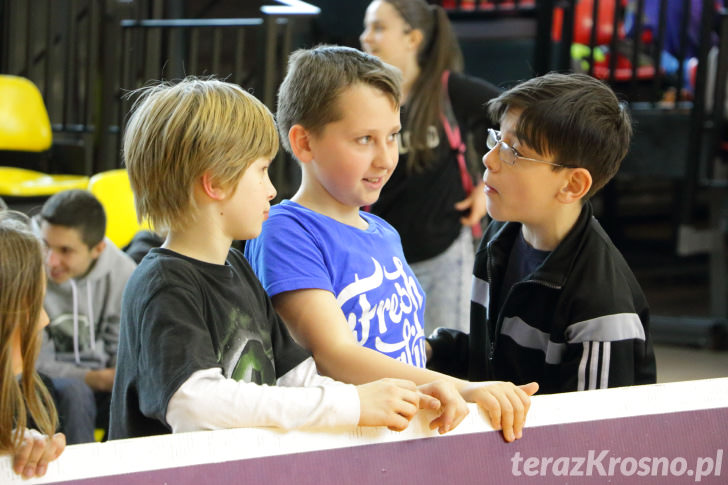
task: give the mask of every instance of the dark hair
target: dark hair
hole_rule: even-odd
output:
[[[393,7],[410,27],[422,31],[423,38],[417,58],[420,73],[413,85],[404,111],[405,125],[410,133],[410,145],[407,161],[407,168],[412,171],[424,168],[432,158],[433,153],[426,143],[429,126],[439,126],[439,115],[442,110],[442,92],[441,75],[446,70],[457,72],[463,71],[463,57],[446,12],[438,5],[432,5],[422,0],[383,0]]]
[[[287,134],[293,125],[299,124],[315,134],[320,133],[327,124],[340,120],[344,115],[337,103],[339,96],[344,89],[357,83],[363,83],[378,89],[390,98],[395,107],[399,107],[401,76],[396,69],[385,64],[376,57],[353,48],[337,46],[319,46],[312,49],[303,49],[295,51],[289,58],[287,73],[278,91],[278,106],[276,115],[281,142],[286,150],[290,153],[291,149]]]
[[[551,73],[525,81],[488,102],[489,113],[494,122],[499,122],[509,109],[522,110],[515,128],[515,135],[519,141],[527,145],[541,155],[549,155],[559,164],[585,168],[591,173],[592,186],[584,199],[590,198],[615,175],[629,148],[632,132],[631,120],[626,108],[606,84],[588,75]]]
[[[84,243],[91,249],[103,240],[106,228],[106,216],[103,206],[93,194],[85,190],[74,189],[60,192],[50,197],[43,206],[40,213],[40,218],[50,224],[58,225],[78,230]]]

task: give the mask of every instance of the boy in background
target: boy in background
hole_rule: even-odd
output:
[[[500,122],[500,131],[489,130],[488,145],[490,151],[483,157],[488,212],[492,220],[476,254],[469,335],[452,330],[439,329],[427,340],[432,348],[431,367],[473,379],[507,379],[517,383],[536,381],[544,393],[564,392],[651,383],[656,381],[655,359],[649,332],[649,310],[644,294],[625,260],[595,219],[589,199],[615,175],[629,147],[632,130],[629,115],[606,84],[586,75],[551,74],[526,81],[489,102],[490,117]]]
[[[67,190],[55,194],[45,202],[36,220],[45,249],[45,263],[48,281],[44,307],[51,321],[44,334],[43,343],[37,366],[38,371],[51,378],[57,393],[59,411],[69,444],[94,441],[94,428],[108,428],[108,419],[110,395],[114,380],[122,295],[125,284],[136,266],[133,260],[118,248],[105,235],[107,221],[103,207],[93,194],[85,190]]]
[[[115,439],[205,429],[271,426],[285,428],[368,425],[404,429],[420,405],[437,408],[440,402],[419,392],[413,382],[389,379],[358,386],[347,385],[319,376],[309,354],[294,343],[242,253],[230,246],[233,241],[257,237],[276,192],[268,176],[268,168],[279,147],[273,116],[260,101],[236,85],[219,81],[188,78],[175,85],[160,84],[142,89],[126,128],[123,149],[139,218],[150,220],[155,228],[167,233],[162,247],[151,249],[132,276],[124,293],[120,343],[112,401],[110,438]]]

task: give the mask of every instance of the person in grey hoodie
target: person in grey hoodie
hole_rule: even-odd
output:
[[[122,295],[125,285],[137,263],[105,237],[106,217],[103,207],[93,194],[84,190],[67,190],[54,195],[47,200],[36,219],[45,250],[45,263],[48,281],[44,307],[50,318],[50,324],[44,333],[43,344],[37,366],[38,371],[50,377],[59,394],[58,407],[69,444],[94,441],[94,428],[107,428],[110,394],[114,380]]]

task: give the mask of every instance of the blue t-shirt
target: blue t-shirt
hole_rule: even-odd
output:
[[[364,212],[359,213],[369,227],[364,230],[347,225],[288,200],[273,207],[259,237],[246,243],[245,255],[270,296],[287,291],[306,289],[322,289],[332,292],[340,306],[357,341],[362,345],[401,361],[419,367],[425,367],[424,328],[425,294],[404,257],[400,237],[394,228],[377,216]]]

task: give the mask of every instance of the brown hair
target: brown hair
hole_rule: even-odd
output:
[[[461,51],[446,12],[439,5],[429,4],[423,0],[383,0],[394,8],[409,27],[422,31],[423,37],[417,57],[420,73],[413,85],[404,109],[405,125],[410,133],[410,145],[407,161],[407,168],[411,171],[422,170],[431,160],[433,153],[427,145],[427,134],[430,126],[440,126],[439,114],[442,110],[442,92],[441,75],[446,70],[457,72],[463,71],[463,60]]]
[[[312,49],[297,50],[289,57],[287,74],[279,89],[278,96],[278,107],[276,115],[282,144],[288,152],[292,154],[287,132],[298,123],[314,134],[319,134],[327,124],[340,120],[344,115],[337,103],[339,96],[343,90],[357,83],[363,83],[378,89],[390,98],[395,107],[399,107],[401,77],[396,69],[385,64],[376,57],[353,48],[337,46],[319,46]]]
[[[50,436],[56,432],[58,418],[51,396],[35,370],[35,363],[39,352],[40,338],[38,324],[44,299],[45,281],[41,243],[29,228],[29,220],[25,215],[12,211],[1,211],[0,216],[0,367],[0,453],[15,452],[22,442],[29,413],[41,432]],[[19,340],[23,360],[22,375],[19,383],[13,371],[13,344]]]

